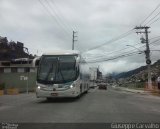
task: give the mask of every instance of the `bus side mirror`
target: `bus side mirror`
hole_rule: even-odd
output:
[[[79,73],[79,67],[80,66],[76,67],[76,76],[78,79]]]
[[[76,58],[76,62],[75,66],[76,68],[79,67],[80,59],[80,57],[78,57]]]

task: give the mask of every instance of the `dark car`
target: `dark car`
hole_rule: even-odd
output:
[[[99,83],[98,85],[98,89],[103,89],[107,90],[107,84],[105,83]]]

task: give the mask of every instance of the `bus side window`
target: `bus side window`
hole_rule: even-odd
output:
[[[79,71],[79,67],[76,67],[76,76],[78,79],[80,72]]]
[[[81,80],[83,76],[81,72],[80,74],[80,78]]]

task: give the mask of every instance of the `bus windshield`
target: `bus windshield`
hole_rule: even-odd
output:
[[[77,75],[76,67],[76,56],[74,55],[70,55],[64,56],[64,55],[62,56],[42,56],[39,67],[37,77],[37,82],[47,84],[57,84],[64,83],[68,82],[73,81],[76,79]]]

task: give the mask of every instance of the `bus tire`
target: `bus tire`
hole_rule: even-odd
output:
[[[76,96],[75,99],[79,99],[81,96],[81,94],[80,94]]]
[[[87,95],[88,91],[88,90],[86,90],[85,92]]]
[[[80,86],[80,96],[82,93],[82,83]]]
[[[46,101],[51,101],[53,99],[49,97],[45,98],[48,100]]]

